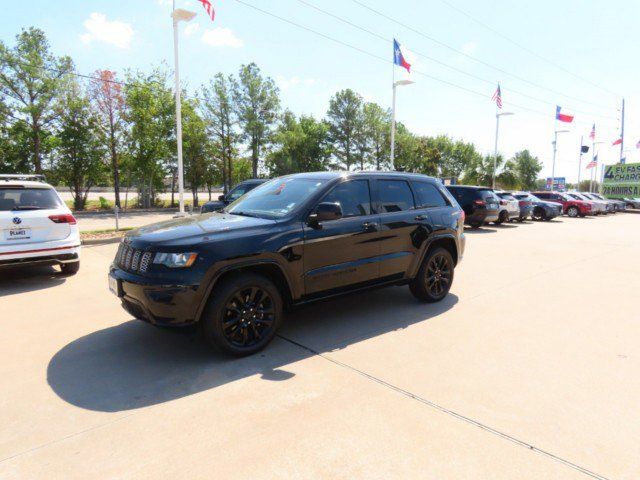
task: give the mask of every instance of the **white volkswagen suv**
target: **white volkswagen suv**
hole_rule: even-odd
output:
[[[44,182],[43,177],[34,175],[0,175],[0,266],[30,264],[59,265],[63,273],[74,274],[78,272],[80,264],[80,238],[76,219],[52,186]]]

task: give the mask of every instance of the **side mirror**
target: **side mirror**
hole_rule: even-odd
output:
[[[308,222],[310,226],[314,227],[318,227],[320,222],[335,220],[342,218],[343,214],[341,206],[337,203],[323,202],[318,204],[316,208],[313,213],[309,217]]]
[[[219,195],[218,200],[221,201],[225,201],[225,195],[223,194],[224,195]]]

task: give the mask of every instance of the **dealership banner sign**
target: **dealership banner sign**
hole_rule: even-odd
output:
[[[618,164],[605,166],[602,194],[611,198],[640,197],[640,163],[626,164]]]

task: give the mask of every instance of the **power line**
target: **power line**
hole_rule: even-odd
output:
[[[596,103],[584,100],[574,97],[544,86],[520,76],[507,71],[490,63],[480,59],[449,45],[435,38],[430,36],[419,30],[379,11],[365,4],[359,0],[351,0],[351,1],[368,10],[419,35],[447,49],[497,71],[540,89],[543,89],[570,99],[602,108],[608,109],[611,107]]]
[[[480,20],[446,0],[439,0],[444,4],[488,30],[514,45],[530,54],[568,74],[593,86],[606,92],[620,97],[621,95],[606,88],[590,80],[572,72],[564,67],[512,39],[506,35]]]
[[[238,3],[271,17],[323,38],[330,41],[359,52],[387,64],[393,64],[393,61],[328,35],[283,17],[241,0],[234,0]],[[412,72],[438,82],[478,96],[487,99],[488,97],[485,93],[469,88],[465,87],[418,70],[413,69]],[[549,113],[509,102],[503,102],[506,104],[524,111],[535,113],[549,118]],[[578,121],[575,123],[581,123],[586,125],[591,123]]]
[[[337,20],[385,42],[389,42],[389,39],[378,33],[361,26],[335,14],[325,10],[305,0],[296,0],[296,1]],[[456,67],[415,50],[411,49],[412,52],[420,57],[427,59],[444,67],[488,84],[495,86],[497,82],[494,80],[489,80]],[[535,101],[549,105],[555,106],[556,103],[547,101],[509,87],[509,91],[516,94]],[[574,112],[601,118],[613,120],[613,117],[580,110],[575,108],[569,108]]]

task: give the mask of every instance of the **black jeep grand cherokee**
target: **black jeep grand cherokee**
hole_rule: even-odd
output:
[[[233,355],[246,355],[258,351],[270,342],[281,322],[286,308],[322,298],[374,286],[408,284],[415,297],[427,302],[437,302],[447,295],[454,277],[454,268],[462,257],[465,243],[463,231],[464,214],[449,192],[435,179],[422,175],[398,173],[323,173],[298,174],[278,178],[259,186],[220,212],[193,216],[154,224],[129,232],[120,245],[109,274],[110,289],[121,299],[123,307],[134,317],[160,326],[182,326],[199,323],[205,339],[220,350]]]

